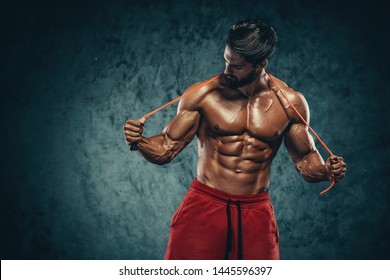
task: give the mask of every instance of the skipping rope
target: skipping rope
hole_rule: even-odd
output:
[[[176,98],[156,109],[144,115],[142,118],[146,119],[152,115],[165,108],[177,102],[196,91],[202,87],[212,82],[217,79],[223,75],[223,72],[195,86],[180,96]],[[323,146],[330,156],[334,155],[328,147],[314,130],[306,121],[297,109],[287,97],[274,80],[268,71],[265,71],[271,81],[287,101],[291,107],[301,120],[308,128],[317,139],[322,146]],[[335,183],[335,179],[333,179],[330,186],[321,192],[320,191],[320,195],[322,195],[329,191],[333,187]]]

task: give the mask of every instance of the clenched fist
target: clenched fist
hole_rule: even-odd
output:
[[[328,158],[325,165],[327,177],[331,181],[335,180],[335,182],[339,182],[345,175],[346,171],[346,164],[343,159],[344,158],[333,155]]]
[[[130,145],[140,140],[141,136],[143,132],[144,126],[146,120],[144,117],[138,120],[128,120],[124,126],[124,134],[127,144]]]

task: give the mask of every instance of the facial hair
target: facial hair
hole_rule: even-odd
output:
[[[228,87],[235,89],[242,87],[251,83],[258,77],[258,73],[255,69],[251,72],[245,77],[240,80],[236,77],[232,75],[228,74],[225,74],[225,82]]]

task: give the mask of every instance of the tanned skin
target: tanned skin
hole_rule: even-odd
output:
[[[127,121],[124,127],[124,133],[128,146],[137,141],[139,150],[148,161],[157,164],[165,164],[171,161],[196,135],[198,140],[198,151],[197,180],[209,186],[228,193],[243,195],[254,194],[269,186],[271,164],[283,140],[290,156],[297,170],[307,182],[334,181],[338,182],[346,175],[346,165],[342,157],[333,156],[324,161],[315,146],[313,139],[305,125],[291,108],[289,104],[268,77],[265,71],[268,61],[266,60],[255,66],[248,62],[226,45],[224,56],[226,67],[223,76],[190,94],[180,101],[176,117],[170,122],[160,134],[147,138],[142,135],[145,119]],[[278,86],[295,106],[308,123],[310,118],[309,107],[303,95],[290,88],[282,81],[273,77]],[[245,81],[255,73],[254,80],[242,86],[235,87],[233,82]],[[199,84],[194,84],[188,90]]]

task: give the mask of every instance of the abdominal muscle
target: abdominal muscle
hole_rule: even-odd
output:
[[[201,182],[211,187],[231,194],[246,195],[257,193],[268,187],[270,179],[270,166],[276,152],[280,145],[281,140],[275,142],[271,145],[249,136],[246,132],[242,135],[237,136],[209,137],[205,140],[200,138],[198,139],[199,157],[197,172],[197,179]]]

